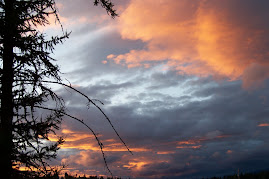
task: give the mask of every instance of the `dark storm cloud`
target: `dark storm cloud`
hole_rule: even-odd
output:
[[[264,158],[260,157],[265,154],[268,144],[268,133],[265,127],[258,127],[259,124],[269,122],[268,117],[269,113],[268,106],[268,102],[265,102],[261,96],[265,97],[269,96],[267,88],[252,92],[241,90],[241,82],[225,82],[218,84],[207,80],[197,83],[197,79],[189,79],[189,81],[198,84],[199,88],[194,85],[188,89],[192,96],[186,97],[174,97],[148,90],[138,94],[139,98],[129,93],[129,98],[138,99],[137,101],[133,100],[125,104],[121,104],[105,107],[105,111],[112,121],[116,128],[131,148],[138,147],[144,148],[153,152],[138,152],[134,151],[136,158],[147,161],[145,165],[134,175],[146,178],[152,176],[180,176],[184,177],[195,176],[207,176],[227,174],[233,174],[238,167],[243,171],[256,170],[269,162]],[[96,110],[81,110],[81,107],[72,107],[71,103],[69,110],[82,116],[86,117],[90,115],[90,119],[86,121],[102,135],[102,139],[117,138],[113,131],[101,116]],[[104,98],[109,99],[123,88],[130,89],[134,86],[135,81],[132,82],[128,81],[122,84],[117,84],[114,82],[102,81],[107,83],[104,86],[98,85],[82,89],[86,94],[107,94]],[[112,160],[110,164],[125,165],[135,159],[126,157],[121,158],[119,154],[109,153],[110,156],[119,155],[116,161]],[[124,167],[116,173],[126,173],[126,167]],[[79,130],[78,124],[72,123],[74,129]],[[166,162],[157,160],[158,156],[162,156]],[[150,86],[154,85],[150,77],[148,80]],[[153,100],[144,102],[140,102],[149,98]],[[179,105],[181,100],[184,100],[184,105]],[[74,106],[81,101],[77,100],[73,104]],[[167,154],[158,154],[158,152],[167,152]],[[166,166],[161,170],[157,169],[161,166]],[[190,144],[184,143],[189,140]],[[92,155],[91,151],[87,155]],[[109,93],[110,90],[115,93]],[[175,86],[172,82],[171,86]],[[183,141],[183,144],[178,144]],[[161,74],[158,73],[153,76]],[[197,146],[197,148],[191,148]]]

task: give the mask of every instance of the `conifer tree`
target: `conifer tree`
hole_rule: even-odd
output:
[[[49,141],[48,135],[58,129],[64,115],[79,121],[90,129],[95,136],[102,151],[102,144],[90,127],[86,125],[83,121],[70,115],[65,112],[64,100],[60,97],[49,87],[49,83],[56,83],[70,88],[87,98],[88,102],[94,104],[105,116],[109,122],[111,122],[101,109],[89,98],[75,89],[70,85],[63,84],[60,77],[60,71],[54,59],[49,55],[54,51],[55,45],[61,43],[69,37],[70,33],[65,32],[60,36],[55,36],[50,39],[46,38],[45,34],[39,31],[37,27],[49,25],[48,17],[53,15],[59,24],[58,12],[56,7],[55,0],[0,0],[0,101],[0,114],[0,174],[6,174],[7,179],[16,177],[13,169],[21,165],[33,169],[37,175],[46,175],[52,172],[46,160],[56,157],[56,153],[60,146],[64,141],[62,137],[59,137],[58,141],[53,143]],[[117,15],[110,0],[94,0],[94,5],[100,4],[112,18]],[[37,109],[42,109],[49,112],[47,116],[43,117],[37,115]],[[41,105],[50,100],[54,102],[54,106],[50,107],[45,107]],[[114,126],[110,123],[115,131]]]

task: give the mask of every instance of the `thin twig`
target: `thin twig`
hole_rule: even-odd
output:
[[[110,125],[111,126],[118,137],[125,146],[128,151],[133,155],[132,151],[131,151],[123,140],[120,136],[117,131],[113,125],[111,121],[101,108],[92,100],[89,97],[78,90],[71,86],[71,84],[69,85],[59,82],[53,81],[43,81],[41,82],[49,83],[58,84],[69,88],[80,94],[86,98],[89,102],[90,103],[92,103],[104,116],[109,123]]]
[[[75,117],[62,111],[56,109],[46,108],[48,107],[37,106],[33,106],[33,107],[47,110],[57,112],[69,117],[76,120],[85,126],[91,131],[95,138],[98,143],[99,146],[103,156],[103,159],[105,163],[105,165],[110,174],[111,174],[111,175],[113,179],[113,175],[108,166],[105,155],[103,149],[103,145],[97,136],[97,135],[93,130],[93,129],[86,124],[83,120]]]

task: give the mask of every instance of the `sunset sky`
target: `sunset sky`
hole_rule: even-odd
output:
[[[93,6],[92,0],[56,0],[60,18],[65,29],[72,32],[70,38],[62,45],[57,46],[54,55],[63,73],[63,79],[68,79],[74,87],[92,98],[101,100],[104,104],[102,108],[109,117],[120,135],[135,155],[129,153],[100,112],[92,106],[88,111],[85,98],[67,89],[57,88],[57,93],[65,99],[68,113],[84,120],[97,133],[104,145],[104,149],[110,169],[114,175],[124,178],[182,178],[219,176],[236,173],[238,169],[243,172],[250,172],[269,169],[269,20],[269,0],[125,0],[113,0],[119,16],[114,19],[108,16],[103,8]],[[54,166],[64,162],[67,166],[68,173],[83,175],[109,175],[105,167],[101,152],[95,139],[88,129],[72,119],[65,118],[60,132],[67,138],[56,160],[50,161]],[[52,23],[51,26],[40,29],[50,35],[61,34],[60,26]],[[52,135],[51,140],[55,139]]]

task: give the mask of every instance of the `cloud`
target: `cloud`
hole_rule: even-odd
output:
[[[243,87],[247,88],[251,88],[253,89],[258,88],[262,86],[264,86],[264,81],[268,78],[269,74],[268,67],[269,66],[260,64],[253,63],[246,69],[245,70],[243,74],[243,79],[244,79],[243,83]]]
[[[268,127],[269,125],[269,123],[263,123],[258,125],[260,127]]]
[[[74,149],[83,150],[100,151],[100,147],[97,142],[94,136],[85,132],[72,131],[68,130],[62,130],[62,132],[65,138],[65,142],[64,143],[61,147],[63,149]],[[98,137],[103,144],[104,146],[103,151],[108,152],[120,152],[127,151],[127,150],[123,144],[113,138],[105,139],[106,140],[101,140],[102,136],[98,134]],[[136,147],[132,147],[129,149],[135,152],[141,152],[150,151],[150,149]],[[56,141],[53,137],[49,137],[51,141]]]
[[[242,162],[250,160],[256,163],[260,158],[258,153],[268,146],[268,136],[266,124],[268,124],[268,112],[267,108],[268,102],[259,96],[268,96],[268,85],[263,89],[251,93],[241,90],[239,81],[221,83],[219,84],[210,80],[193,78],[181,78],[176,74],[169,71],[161,75],[157,70],[146,78],[142,72],[137,79],[131,78],[120,84],[116,81],[106,82],[105,86],[100,85],[79,87],[85,94],[100,93],[116,89],[120,90],[122,86],[130,90],[135,87],[132,82],[140,81],[139,85],[146,84],[144,89],[148,88],[152,90],[133,91],[126,96],[129,102],[104,106],[105,111],[122,137],[135,154],[130,156],[106,122],[97,111],[92,108],[88,111],[77,104],[82,102],[75,96],[75,100],[68,106],[69,112],[82,118],[91,126],[99,133],[104,146],[105,153],[109,160],[108,164],[115,175],[123,177],[144,178],[172,177],[209,176],[216,174],[230,174],[238,167],[242,167],[244,171],[249,167]],[[106,174],[101,154],[95,140],[78,124],[64,121],[67,127],[63,132],[70,137],[63,149],[63,154],[60,153],[62,162],[68,162],[70,167],[75,168],[81,173],[85,172],[89,174]],[[189,97],[174,97],[170,94],[163,95],[159,90],[177,86],[179,90],[182,84]],[[159,76],[169,77],[180,80],[185,83],[172,83],[168,80],[153,80]],[[65,154],[64,150],[77,150],[71,155]],[[107,93],[106,99],[113,99],[114,93]],[[61,94],[70,96],[69,92],[64,90]],[[157,84],[162,87],[154,89]],[[265,164],[266,159],[259,161]],[[120,92],[116,98],[122,95]]]
[[[70,72],[68,78],[74,87],[90,97],[100,99],[105,105],[98,103],[109,117],[123,139],[134,153],[134,157],[128,153],[101,113],[92,106],[88,109],[86,100],[69,90],[58,89],[57,93],[65,99],[68,113],[84,120],[99,136],[104,145],[105,154],[110,168],[114,175],[124,178],[175,178],[208,177],[216,175],[233,174],[239,167],[243,172],[259,170],[268,165],[268,118],[268,108],[267,53],[267,39],[265,27],[267,23],[263,17],[268,17],[266,1],[254,2],[250,0],[240,1],[223,0],[210,1],[190,0],[174,1],[139,1],[116,0],[118,4],[125,3],[126,8],[121,9],[120,17],[112,21],[101,18],[101,23],[98,23],[99,10],[104,15],[103,9],[87,9],[93,4],[86,0],[77,1],[61,0],[60,15],[66,19],[67,28],[73,31],[71,37],[63,47],[56,50],[57,54],[65,72]],[[64,118],[62,134],[67,137],[57,160],[68,163],[68,171],[74,174],[109,175],[105,170],[104,163],[96,141],[87,129],[72,119]],[[241,86],[257,91],[242,91]],[[114,27],[119,20],[118,28],[120,35]],[[112,60],[105,59],[110,55]],[[214,79],[227,79],[217,81]]]
[[[138,40],[142,40],[145,44],[144,49],[132,49],[128,53],[118,54],[111,54],[106,57],[112,60],[116,63],[128,66],[129,68],[142,66],[147,68],[157,63],[163,63],[182,74],[202,76],[213,76],[218,79],[223,79],[234,80],[243,79],[243,88],[251,88],[251,86],[260,86],[265,79],[269,77],[269,73],[265,69],[269,68],[269,55],[267,47],[269,42],[269,38],[267,36],[269,23],[267,18],[269,14],[265,7],[269,3],[265,1],[256,2],[254,1],[234,1],[230,0],[226,1],[190,1],[184,0],[180,1],[166,0],[168,1],[142,0],[133,0],[121,15],[119,19],[118,29],[123,39]]]
[[[213,131],[206,134],[206,136],[199,138],[195,138],[187,140],[182,141],[178,141],[176,142],[177,144],[176,148],[183,149],[189,149],[187,148],[194,149],[198,149],[202,147],[203,146],[202,144],[213,140],[220,141],[222,138],[231,137],[230,135],[221,135],[220,136],[221,132],[217,130],[215,131]]]

